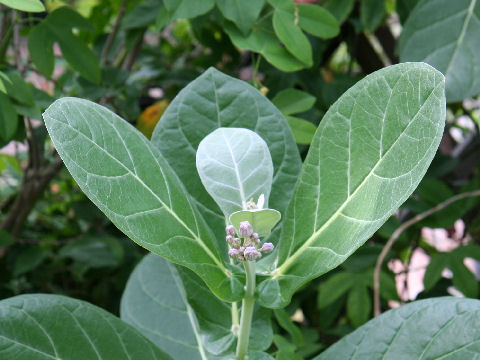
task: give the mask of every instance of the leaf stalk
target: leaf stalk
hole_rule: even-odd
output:
[[[242,301],[242,309],[240,323],[240,329],[237,346],[237,351],[236,355],[239,360],[245,360],[247,355],[249,339],[254,308],[255,300],[256,275],[255,271],[256,261],[245,261],[244,264],[246,275],[246,288],[245,295]]]

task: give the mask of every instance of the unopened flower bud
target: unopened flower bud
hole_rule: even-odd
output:
[[[255,247],[251,246],[249,247],[247,247],[244,252],[244,256],[246,260],[253,261],[261,257],[261,254]]]
[[[259,237],[258,233],[254,232],[251,236],[252,239],[254,240],[258,240],[259,238]]]
[[[244,241],[244,247],[249,247],[254,245],[251,240],[247,239]]]
[[[231,246],[238,249],[241,245],[241,240],[238,238],[233,238],[232,241]]]
[[[264,243],[261,248],[260,251],[267,253],[272,252],[274,249],[274,245],[272,243],[266,242],[268,243]]]
[[[225,229],[227,235],[229,235],[234,236],[236,232],[236,231],[233,225],[228,225]]]
[[[245,260],[244,256],[239,255],[237,258],[237,261],[241,262],[245,261]]]
[[[233,236],[231,235],[227,235],[226,238],[226,242],[230,245],[232,245],[233,240]]]
[[[260,242],[258,233],[253,233],[251,237],[252,242],[254,245],[258,245]]]
[[[244,221],[240,223],[239,232],[241,236],[245,238],[250,237],[253,233],[253,229],[251,224],[247,221]]]
[[[233,258],[237,258],[239,255],[240,254],[238,249],[232,248],[228,251],[228,255]]]

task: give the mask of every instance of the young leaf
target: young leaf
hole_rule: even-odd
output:
[[[411,12],[406,22],[398,44],[398,51],[402,62],[409,61],[423,61],[435,67],[446,76],[446,94],[448,102],[457,102],[480,93],[480,68],[477,60],[480,56],[479,34],[480,30],[480,2],[473,0],[426,0],[420,2]]]
[[[237,27],[243,32],[241,33],[247,34],[251,29],[254,23],[257,19],[264,5],[265,1],[266,0],[216,0],[217,7],[218,7],[224,16],[226,18],[234,22]]]
[[[247,209],[247,202],[252,199],[256,201],[263,193],[265,201],[265,207],[268,207],[268,201],[272,185],[273,167],[272,159],[267,145],[261,137],[251,130],[238,128],[219,128],[212,132],[200,142],[196,155],[196,165],[201,181],[208,192],[220,207],[224,214],[226,219],[234,212]]]
[[[84,360],[88,359],[109,360],[113,359],[118,360],[140,359],[151,360],[167,360],[172,359],[132,327],[104,310],[86,302],[57,295],[37,295],[22,295],[0,301],[0,359],[5,360],[37,360],[57,359]]]
[[[51,105],[44,114],[45,123],[58,152],[75,180],[88,197],[111,219],[113,223],[133,240],[149,250],[187,267],[199,274],[217,296],[230,301],[238,300],[242,295],[242,282],[224,264],[225,255],[219,255],[216,241],[174,172],[156,148],[135,128],[109,110],[89,101],[72,98],[62,98]]]
[[[293,292],[306,282],[337,266],[370,237],[411,194],[425,173],[438,147],[443,131],[445,116],[444,78],[442,74],[424,63],[407,63],[392,66],[378,71],[366,77],[346,92],[328,111],[319,126],[305,161],[284,221],[280,241],[276,248],[276,256],[269,257],[276,266],[270,277],[259,285],[259,301],[266,307],[280,307],[288,303]]]
[[[281,212],[285,211],[301,166],[298,150],[287,123],[281,113],[256,89],[244,82],[226,75],[211,68],[180,92],[167,109],[154,131],[152,141],[173,168],[197,203],[200,209],[206,214],[210,226],[222,232],[225,225],[223,213],[205,189],[195,168],[197,147],[202,139],[219,127],[240,127],[255,131],[267,144],[272,158],[274,169],[272,188],[272,194],[275,194],[269,202],[269,206]]]
[[[229,217],[229,222],[236,228],[238,233],[241,221],[248,221],[252,226],[256,233],[257,232],[260,237],[264,237],[268,236],[271,232],[274,226],[279,222],[281,218],[281,214],[277,211],[273,209],[256,209],[252,210],[239,211],[234,213]]]
[[[44,6],[40,0],[0,0],[0,3],[2,3],[7,6],[14,9],[27,12],[42,12],[46,11]]]
[[[122,319],[136,328],[161,348],[175,358],[188,359],[203,359],[210,358],[210,354],[222,354],[233,353],[236,337],[232,332],[232,305],[223,302],[213,295],[198,277],[190,271],[181,267],[177,267],[165,260],[153,254],[149,254],[144,258],[131,275],[122,298],[121,307],[121,315]],[[263,350],[269,347],[273,336],[270,321],[270,312],[260,308],[255,314],[250,343],[252,349]]]
[[[370,321],[352,333],[343,338],[313,360],[334,360],[341,359],[364,360],[399,359],[407,358],[420,360],[431,359],[472,359],[480,355],[480,351],[477,345],[480,341],[480,333],[478,325],[480,318],[480,301],[448,297],[417,301],[389,311]]]

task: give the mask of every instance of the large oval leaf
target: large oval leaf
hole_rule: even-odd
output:
[[[449,102],[459,101],[480,93],[480,69],[478,63],[480,56],[480,3],[476,0],[426,0],[419,3],[410,14],[406,23],[399,41],[399,53],[402,61],[423,61],[430,64],[446,75],[446,95]]]
[[[135,359],[150,360],[163,360],[172,359],[132,327],[104,310],[83,301],[56,295],[36,295],[23,295],[7,299],[0,302],[0,359],[5,360],[84,360],[88,359],[107,360],[126,360]]]
[[[339,359],[362,360],[393,359],[397,360],[458,359],[477,359],[480,355],[480,301],[476,300],[445,297],[417,301],[389,311],[370,321],[352,333],[343,338],[313,360],[335,360]]]
[[[219,297],[233,301],[242,297],[242,281],[225,266],[224,261],[226,255],[217,250],[217,241],[206,224],[175,174],[157,149],[135,128],[109,110],[89,101],[72,98],[62,98],[51,105],[44,114],[45,123],[57,150],[71,174],[88,197],[111,219],[114,224],[138,244],[174,262],[188,267],[199,275]]]
[[[154,254],[148,254],[136,268],[132,274],[122,297],[121,308],[121,315],[122,319],[136,328],[165,351],[177,359],[211,359],[219,355],[233,354],[236,341],[236,337],[232,331],[232,316],[238,318],[238,314],[232,314],[232,304],[228,304],[215,297],[197,276],[189,270],[182,267],[177,267]],[[254,318],[250,342],[251,349],[258,350],[263,350],[269,347],[272,341],[273,335],[270,323],[270,312],[265,309],[257,309]]]
[[[252,199],[257,200],[263,193],[265,201],[265,207],[268,207],[268,201],[272,185],[273,167],[271,156],[267,145],[261,137],[251,130],[238,128],[219,128],[211,133],[200,142],[196,156],[196,166],[202,182],[208,192],[220,207],[227,220],[233,212],[247,209],[247,202]]]
[[[203,212],[208,215],[207,220],[213,229],[218,231],[219,237],[223,231],[225,220],[221,211],[205,189],[195,169],[196,153],[200,141],[210,133],[220,127],[237,127],[250,129],[258,133],[267,144],[273,161],[274,173],[270,206],[283,213],[291,196],[301,165],[301,161],[296,144],[286,121],[280,112],[269,100],[253,87],[244,82],[226,75],[211,68],[180,92],[167,109],[153,133],[152,141],[160,150],[180,178]]]
[[[293,292],[306,282],[336,267],[368,239],[411,194],[425,173],[438,147],[443,131],[445,115],[444,76],[424,63],[407,63],[393,66],[380,70],[366,77],[346,92],[327,112],[316,133],[305,162],[291,202],[287,211],[276,255],[269,257],[276,266],[268,279],[259,285],[260,302],[268,307],[279,307],[288,303]]]

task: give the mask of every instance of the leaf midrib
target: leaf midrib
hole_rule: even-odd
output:
[[[177,222],[187,230],[198,244],[202,247],[207,254],[222,271],[226,276],[230,277],[229,273],[223,265],[218,260],[212,253],[210,250],[201,240],[178,216],[171,208],[167,206],[151,188],[144,183],[142,179],[141,179],[127,167],[123,163],[117,159],[105,149],[100,146],[87,136],[69,124],[56,119],[50,116],[47,116],[52,120],[60,123],[69,127],[71,130],[85,138],[86,140],[95,146],[126,170],[131,176],[138,180],[140,184],[150,192],[159,202],[177,221]],[[108,120],[101,116],[105,122],[112,126]],[[77,107],[77,111],[81,112]],[[64,115],[65,119],[66,117],[65,113]]]
[[[279,277],[294,263],[297,258],[303,254],[323,231],[334,221],[340,216],[342,211],[349,203],[350,199],[354,197],[356,194],[371,177],[377,168],[382,162],[403,135],[414,122],[420,112],[438,87],[443,83],[439,82],[433,89],[419,109],[413,117],[412,120],[386,152],[385,152],[383,157],[381,158],[355,190],[344,202],[326,222],[316,231],[291,255],[287,259],[281,266],[272,271],[271,276],[274,280]]]

